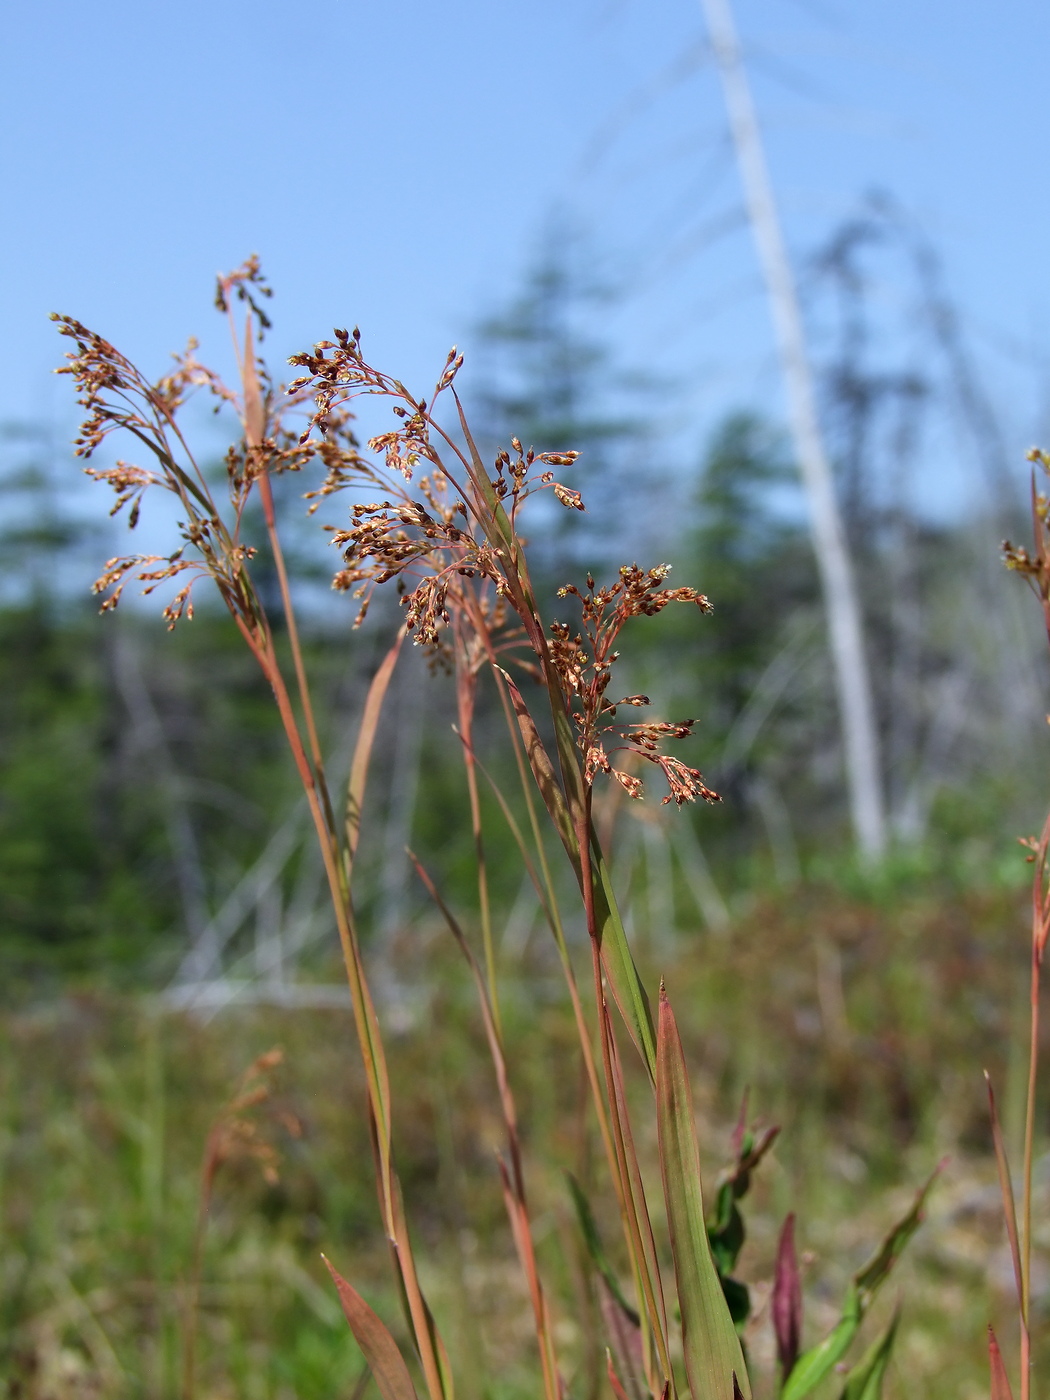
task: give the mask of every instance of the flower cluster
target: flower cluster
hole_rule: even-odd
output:
[[[516,438],[496,455],[490,477],[476,457],[468,458],[434,419],[435,402],[451,387],[464,358],[452,347],[430,400],[413,398],[402,383],[374,369],[362,355],[360,331],[333,330],[334,339],[317,342],[311,351],[292,356],[289,362],[307,372],[289,385],[289,393],[313,397],[314,411],[300,445],[312,444],[330,466],[326,483],[312,498],[367,479],[382,488],[384,498],[353,505],[351,527],[333,532],[333,542],[342,549],[344,565],[334,576],[333,587],[351,593],[362,603],[355,622],[362,622],[377,587],[396,578],[401,589],[407,627],[417,644],[433,647],[450,620],[449,590],[461,592],[467,579],[489,584],[497,601],[509,595],[513,531],[519,506],[534,490],[550,488],[566,508],[584,510],[579,493],[555,479],[553,467],[573,464],[576,451],[535,453]],[[370,439],[368,446],[383,462],[369,468],[355,453],[349,460],[328,445],[347,403],[361,393],[392,397],[396,426]],[[505,541],[493,527],[501,508],[511,528]],[[413,495],[407,487],[423,463],[429,468]],[[319,442],[310,436],[315,428],[321,433]]]
[[[1007,541],[1003,542],[1002,551],[1007,568],[1024,576],[1040,600],[1048,634],[1050,634],[1050,502],[1045,493],[1038,490],[1033,469],[1032,490],[1032,512],[1035,529],[1035,537],[1032,551]],[[1034,447],[1028,454],[1028,460],[1046,476],[1050,476],[1050,454]]]
[[[85,466],[86,475],[109,486],[115,494],[114,515],[128,508],[128,527],[137,526],[145,493],[154,486],[176,495],[181,506],[180,546],[166,556],[130,554],[109,559],[93,590],[104,596],[103,611],[116,608],[127,584],[135,578],[149,595],[168,579],[191,575],[163,611],[170,626],[192,614],[191,591],[198,577],[210,574],[235,614],[251,614],[251,589],[243,568],[255,551],[240,538],[243,514],[256,482],[284,472],[297,472],[316,456],[327,469],[323,485],[308,494],[314,503],[354,480],[374,478],[371,467],[360,455],[347,412],[333,414],[323,441],[306,440],[289,419],[303,410],[304,398],[272,384],[252,342],[270,325],[260,303],[271,294],[253,257],[240,268],[218,280],[217,306],[229,314],[236,299],[247,304],[248,320],[242,345],[238,340],[242,383],[240,395],[197,358],[197,341],[191,339],[168,373],[153,383],[106,340],[73,318],[55,315],[61,334],[76,342],[59,372],[74,377],[86,415],[75,443],[76,455],[89,460],[115,430],[129,431],[155,459],[151,469],[118,458],[114,466]],[[192,456],[179,425],[178,414],[189,396],[200,389],[217,399],[216,410],[231,405],[243,421],[243,438],[228,450],[225,460],[232,517],[225,519],[212,494],[211,484]]]
[[[483,577],[494,581],[498,592],[503,590],[504,581],[500,558],[488,542],[476,540],[466,521],[466,511],[461,502],[452,507],[440,505],[432,480],[424,477],[420,485],[424,499],[357,503],[352,508],[352,528],[333,532],[333,542],[343,550],[345,567],[336,574],[332,585],[339,591],[351,591],[362,601],[356,622],[362,622],[376,587],[397,578],[422,572],[422,579],[401,598],[406,611],[406,627],[421,646],[435,643],[439,629],[450,621],[446,605],[447,592],[457,578]]]
[[[578,744],[584,760],[584,776],[590,785],[599,771],[612,776],[631,797],[641,798],[644,784],[636,775],[613,766],[609,753],[626,752],[660,767],[670,790],[663,803],[673,800],[679,805],[698,798],[714,803],[721,798],[705,784],[701,773],[662,751],[664,742],[689,737],[696,721],[617,724],[618,709],[644,707],[650,703],[646,695],[629,695],[611,702],[606,695],[619,652],[614,648],[622,628],[631,617],[656,615],[672,602],[693,602],[704,614],[713,610],[706,596],[691,588],[663,588],[670,566],[664,564],[644,571],[636,565],[624,565],[616,583],[598,589],[592,576],[587,578],[585,592],[570,584],[559,590],[559,596],[578,598],[581,609],[581,630],[575,633],[565,622],[551,623],[549,644],[550,655],[578,730]],[[610,748],[609,737],[622,741]]]

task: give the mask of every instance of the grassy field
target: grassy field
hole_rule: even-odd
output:
[[[250,1124],[217,1174],[202,1263],[199,1396],[283,1400],[354,1396],[366,1373],[319,1258],[323,1250],[395,1327],[399,1316],[376,1204],[362,1080],[349,1011],[231,1009],[210,1020],[162,1011],[145,1000],[88,989],[57,1002],[6,1014],[2,1038],[2,1298],[5,1394],[27,1400],[178,1395],[201,1166],[209,1129],[252,1059],[277,1044],[284,1050],[269,1097],[241,1115]],[[883,1317],[900,1295],[905,1315],[886,1394],[903,1398],[987,1395],[985,1325],[994,1320],[1010,1339],[1010,1274],[980,1071],[987,1065],[1002,1085],[1007,1132],[1016,1139],[1023,1107],[1024,898],[1013,890],[968,895],[900,889],[876,901],[813,884],[753,899],[724,934],[687,932],[639,942],[644,974],[664,974],[676,1002],[693,1078],[707,1180],[720,1167],[745,1088],[754,1115],[784,1128],[745,1202],[748,1234],[739,1269],[757,1304],[748,1340],[754,1372],[768,1378],[773,1363],[768,1303],[777,1233],[785,1213],[796,1211],[805,1274],[807,1339],[834,1324],[845,1283],[938,1160],[950,1156],[921,1231],[878,1309]],[[473,993],[441,927],[427,924],[406,932],[393,951],[403,998],[389,1048],[400,1168],[426,1284],[467,1398],[535,1395],[539,1369],[527,1300],[505,1220],[494,1158],[502,1123]],[[508,1055],[519,1104],[537,1244],[555,1301],[555,1324],[572,1396],[595,1396],[603,1369],[592,1289],[563,1171],[601,1183],[579,1055],[548,941],[538,935],[500,962]],[[614,1208],[596,1184],[606,1245],[620,1269]],[[639,1151],[652,1172],[656,1143],[643,1126]],[[1036,1310],[1046,1311],[1047,1279],[1036,1273]],[[1045,1221],[1046,1171],[1039,1173],[1037,1219]],[[276,1152],[277,1176],[268,1181],[262,1143]],[[641,1124],[647,1090],[634,1075]],[[1050,1243],[1040,1223],[1036,1251]]]

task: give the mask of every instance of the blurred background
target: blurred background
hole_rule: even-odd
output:
[[[1002,538],[1027,539],[1028,446],[1050,443],[1046,7],[740,0],[734,12],[808,348],[809,373],[862,626],[882,856],[865,855],[853,810],[822,576],[756,231],[704,12],[693,0],[347,5],[294,13],[267,0],[158,6],[55,3],[12,11],[0,60],[5,217],[0,224],[0,967],[3,973],[0,1339],[10,1396],[173,1395],[177,1386],[178,1314],[206,1128],[254,1054],[279,1040],[287,1052],[271,1128],[287,1161],[279,1187],[237,1172],[217,1208],[202,1394],[289,1397],[354,1393],[361,1366],[317,1271],[321,1247],[386,1288],[364,1160],[369,1152],[320,869],[270,699],[234,629],[215,607],[168,635],[151,599],[99,619],[89,589],[102,561],[130,546],[70,451],[78,417],[49,311],[77,316],[157,378],[191,334],[220,371],[234,367],[224,323],[211,306],[215,276],[256,251],[275,291],[265,352],[273,370],[337,326],[359,325],[371,361],[427,395],[453,342],[467,357],[458,383],[487,450],[515,435],[540,450],[575,448],[587,514],[536,510],[531,544],[552,618],[561,583],[663,561],[714,601],[713,617],[663,615],[627,634],[625,689],[648,690],[662,715],[699,718],[690,753],[724,803],[683,814],[652,804],[615,815],[616,861],[645,968],[682,990],[715,1164],[742,1095],[787,1129],[756,1217],[751,1282],[768,1280],[777,1211],[807,1217],[818,1309],[893,1215],[888,1201],[949,1150],[955,1159],[917,1259],[898,1379],[911,1395],[981,1392],[983,1327],[1001,1308],[1008,1267],[998,1228],[979,1070],[997,1069],[1011,1125],[1020,1113],[1026,864],[1014,840],[1039,825],[1046,805],[1046,665],[1038,609],[998,560]],[[380,736],[358,895],[404,1094],[406,1190],[424,1216],[460,1347],[489,1358],[476,1395],[525,1395],[533,1381],[488,1152],[495,1119],[471,996],[405,864],[410,841],[469,905],[471,840],[448,680],[408,655]],[[552,1083],[564,1011],[532,893],[498,831],[492,861],[501,958],[529,1121],[574,1165],[581,1146],[576,1083]],[[359,633],[327,584],[336,560],[305,514],[289,535],[334,765],[346,765],[361,701],[394,615],[379,608]],[[571,1298],[579,1268],[558,1163],[537,1166],[550,1263]],[[203,458],[220,463],[233,429],[203,405],[189,414]],[[565,1344],[589,1382],[587,1329],[567,1305]],[[163,547],[172,520],[148,505],[136,547]],[[362,439],[387,421],[363,403]],[[299,520],[294,481],[282,504]]]

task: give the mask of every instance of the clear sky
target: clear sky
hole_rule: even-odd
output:
[[[45,317],[54,308],[80,317],[157,373],[190,331],[221,348],[222,328],[210,307],[212,275],[257,250],[276,288],[274,352],[290,353],[341,324],[359,323],[376,362],[423,390],[454,340],[470,353],[472,324],[512,290],[551,208],[566,210],[585,232],[596,261],[627,293],[597,333],[631,340],[624,354],[677,383],[678,430],[698,439],[721,410],[744,401],[780,410],[771,334],[725,130],[718,80],[705,53],[698,0],[465,0],[279,5],[270,0],[185,0],[177,6],[115,0],[45,0],[8,8],[0,53],[4,211],[0,224],[0,419],[49,417],[71,428],[70,383],[48,375],[62,348]],[[1050,421],[1048,106],[1050,7],[1045,0],[879,0],[736,0],[790,245],[801,255],[812,250],[872,187],[890,190],[937,246],[972,342],[1019,450]]]

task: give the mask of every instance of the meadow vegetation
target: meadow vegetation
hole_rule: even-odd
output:
[[[693,524],[672,542],[676,573],[609,557],[628,537],[631,496],[593,547],[581,531],[588,486],[565,440],[478,450],[456,391],[462,359],[452,351],[426,401],[369,363],[356,330],[303,352],[289,390],[270,380],[259,353],[268,292],[254,260],[218,283],[241,374],[231,390],[189,351],[156,383],[79,322],[61,319],[87,420],[77,450],[134,524],[144,498],[166,491],[177,499],[179,541],[165,553],[113,557],[95,588],[109,613],[132,581],[160,591],[171,636],[128,609],[99,620],[35,593],[9,604],[0,618],[15,683],[6,689],[0,895],[5,920],[0,1309],[10,1396],[358,1397],[375,1384],[384,1400],[573,1395],[731,1400],[738,1395],[987,1395],[987,1323],[994,1322],[1023,1400],[1045,1360],[1041,1146],[1038,1021],[1023,1018],[1046,938],[1046,833],[1034,841],[1033,943],[1024,948],[1026,859],[1010,838],[1038,821],[1044,781],[1034,721],[1008,722],[1042,687],[1029,629],[979,563],[967,532],[892,519],[857,542],[876,642],[893,660],[878,676],[897,849],[877,870],[848,853],[813,565],[803,534],[776,502],[791,473],[774,433],[751,414],[729,419],[710,446]],[[329,523],[341,609],[304,607],[284,522],[300,508]],[[200,391],[240,420],[239,436],[220,469],[196,459],[184,434],[185,403]],[[1008,562],[1048,598],[1045,507],[1036,496],[1036,550],[1011,549]],[[393,427],[361,447],[350,405],[363,394],[391,403]],[[1018,1226],[1010,1199],[1005,1143],[1025,1139]],[[962,602],[1000,600],[1006,621],[989,640]],[[151,454],[142,466],[107,455],[118,430]],[[997,1086],[1002,1133],[990,1126],[983,1069]],[[1009,1393],[998,1347],[992,1345],[992,1400]]]

